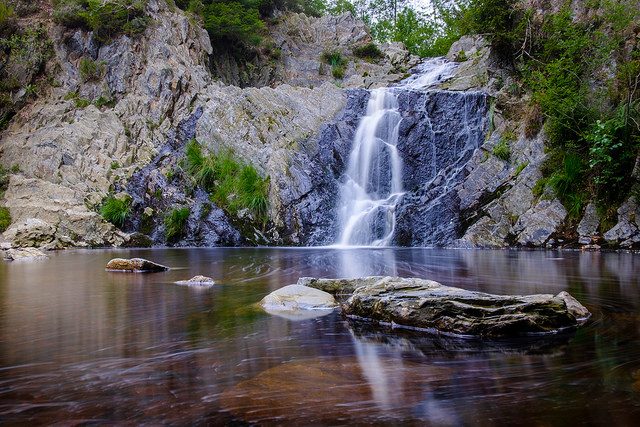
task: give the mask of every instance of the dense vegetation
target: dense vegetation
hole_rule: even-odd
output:
[[[55,8],[52,16],[55,22],[73,28],[83,28],[91,30],[100,42],[106,42],[113,38],[123,34],[135,35],[143,31],[151,21],[146,14],[146,0],[51,0]]]
[[[640,17],[637,0],[600,0],[586,2],[595,17],[584,23],[576,20],[568,5],[558,13],[535,17],[532,10],[518,10],[513,0],[472,0],[467,2],[436,1],[436,9],[440,10],[446,24],[443,34],[484,34],[492,43],[496,53],[506,62],[512,65],[519,86],[530,93],[532,117],[525,129],[529,136],[535,136],[544,120],[547,137],[548,157],[543,169],[544,177],[535,188],[539,195],[551,191],[563,202],[572,218],[578,219],[588,201],[596,201],[605,219],[614,221],[617,206],[637,189],[639,183],[631,177],[640,147],[640,53],[636,40],[625,40],[625,31],[633,30]]]

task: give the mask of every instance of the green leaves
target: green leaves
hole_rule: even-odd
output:
[[[241,3],[237,2],[215,2],[207,5],[203,9],[203,16],[205,24],[205,28],[214,42],[222,43],[227,42],[239,42],[246,45],[260,43],[260,38],[258,32],[264,29],[264,24],[259,17],[259,13],[257,8],[247,7]]]

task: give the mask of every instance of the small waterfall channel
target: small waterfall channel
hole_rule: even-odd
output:
[[[398,106],[398,94],[403,91],[419,91],[427,89],[450,75],[456,64],[434,57],[415,68],[416,73],[394,87],[380,88],[371,91],[365,115],[361,120],[355,134],[346,172],[340,185],[338,218],[340,229],[337,244],[341,246],[386,246],[390,245],[394,235],[396,220],[396,207],[404,194],[402,175],[403,168],[401,155],[398,149],[399,129],[402,118]]]

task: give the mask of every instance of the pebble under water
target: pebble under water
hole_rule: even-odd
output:
[[[49,260],[0,262],[0,425],[102,424],[117,425],[432,425],[436,426],[555,425],[634,425],[640,417],[640,255],[627,253],[455,250],[414,248],[240,248],[80,250],[51,253]],[[295,321],[266,314],[252,306],[265,295],[302,277],[357,277],[366,275],[389,275],[433,279],[446,285],[499,294],[557,293],[566,289],[593,313],[589,321],[574,333],[514,340],[480,340],[448,338],[404,330],[391,330],[346,320],[337,312],[311,319]],[[168,272],[145,274],[106,272],[105,264],[113,257],[143,257],[174,268]],[[199,274],[214,278],[218,284],[210,288],[181,286],[173,283]]]

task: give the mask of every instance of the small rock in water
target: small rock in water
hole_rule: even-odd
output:
[[[279,315],[294,320],[320,316],[329,313],[338,306],[338,305],[333,295],[323,291],[309,287],[295,284],[283,287],[269,294],[262,299],[259,304],[269,313]]]
[[[166,271],[170,268],[145,259],[139,258],[126,259],[120,258],[116,258],[109,261],[106,267],[106,271],[115,271],[138,272],[149,272]]]
[[[30,247],[25,248],[9,249],[5,251],[4,258],[10,260],[16,260],[39,259],[45,259],[49,257],[38,248]]]
[[[188,280],[184,280],[175,282],[176,284],[192,286],[212,286],[216,283],[212,278],[200,275],[197,275]]]

